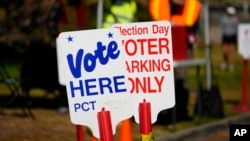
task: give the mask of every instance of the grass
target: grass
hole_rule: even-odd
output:
[[[52,141],[76,141],[76,130],[75,126],[71,123],[68,114],[58,114],[55,109],[45,109],[47,108],[38,108],[32,109],[32,111],[36,117],[36,121],[28,117],[23,117],[19,114],[22,113],[21,108],[8,108],[3,110],[5,114],[0,116],[0,140],[3,141],[45,141],[43,140]],[[221,48],[219,44],[213,44],[211,49],[211,53],[212,65],[214,75],[213,80],[219,85],[223,102],[225,114],[225,118],[234,116],[245,113],[233,110],[233,105],[241,103],[242,89],[242,59],[240,55],[235,51],[236,56],[235,59],[235,72],[231,73],[227,71],[220,70],[219,66],[222,59],[221,54]],[[176,125],[171,124],[165,125],[153,125],[153,135],[158,136],[165,134],[169,134],[174,132],[179,131],[214,121],[221,120],[221,118],[205,117],[198,117],[194,115],[194,107],[196,96],[196,92],[194,91],[197,87],[196,75],[196,71],[194,67],[190,67],[188,74],[188,84],[191,91],[189,99],[189,104],[188,106],[190,115],[193,116],[193,120],[189,121],[183,121],[176,123]],[[19,80],[20,65],[18,64],[9,62],[6,66],[10,75]],[[201,46],[197,46],[194,50],[195,58],[203,58],[205,55],[205,48]],[[140,141],[139,129],[139,125],[132,123],[133,136],[135,141]],[[206,78],[205,67],[201,67],[201,79],[204,86],[206,86]],[[0,84],[0,94],[8,94],[9,92],[5,85]],[[42,95],[39,89],[33,91],[33,96]],[[84,130],[85,140],[90,140],[90,136],[88,135],[87,130]],[[117,128],[117,132],[115,135],[116,140],[118,140],[119,132],[119,125]],[[250,102],[250,98],[248,96],[248,103]],[[248,82],[250,81],[250,77],[248,77]],[[248,64],[248,71],[250,68]],[[250,86],[248,83],[248,89]]]
[[[222,61],[222,55],[221,48],[220,44],[214,44],[211,49],[212,70],[212,71],[214,75],[212,79],[213,80],[212,82],[218,84],[220,88],[221,92],[221,96],[222,96],[225,107],[226,116],[230,116],[236,112],[229,108],[233,104],[232,102],[236,103],[240,103],[241,102],[242,92],[242,78],[243,76],[242,71],[243,63],[242,65],[243,59],[238,53],[237,49],[235,49],[235,71],[232,73],[228,71],[224,71],[220,69],[220,64]],[[191,88],[192,88],[196,87],[195,76],[195,72],[193,68],[190,69],[189,76],[190,84]],[[200,48],[196,48],[195,52],[196,58],[200,57],[204,55],[204,48],[198,47]],[[206,82],[205,72],[205,68],[203,68],[202,73],[203,75],[202,82]],[[247,87],[249,88],[250,77],[248,75],[248,83]],[[248,96],[248,103],[250,102],[250,98]],[[249,62],[248,64],[248,70],[250,69]]]

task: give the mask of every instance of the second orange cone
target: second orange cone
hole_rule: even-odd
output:
[[[119,141],[133,141],[132,129],[131,124],[131,119],[126,119],[122,121],[120,127]]]

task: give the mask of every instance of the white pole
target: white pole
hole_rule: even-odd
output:
[[[243,11],[245,18],[248,18],[248,13],[249,5],[247,0],[244,0],[243,3]]]
[[[205,39],[206,55],[206,69],[207,85],[207,89],[210,90],[211,88],[212,82],[211,78],[212,80],[211,73],[211,55],[210,50],[211,52],[210,45],[209,24],[209,5],[208,0],[205,0],[204,7],[204,19]]]
[[[97,14],[97,27],[99,30],[102,26],[102,22],[103,18],[102,20],[103,16],[103,0],[98,0]]]

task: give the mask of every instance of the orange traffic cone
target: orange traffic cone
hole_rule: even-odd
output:
[[[86,128],[86,131],[87,133],[90,137],[91,141],[98,141],[98,139],[94,136],[93,135],[91,130],[89,129],[91,128]]]
[[[122,121],[120,127],[120,132],[119,141],[133,141],[132,130],[131,124],[131,120],[130,119],[126,119]]]
[[[91,141],[98,141],[93,135],[91,138]]]

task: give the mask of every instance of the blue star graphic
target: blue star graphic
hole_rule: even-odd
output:
[[[73,42],[73,37],[70,36],[66,39],[68,39],[68,42]]]
[[[113,38],[113,34],[110,32],[106,35],[108,35],[108,38]]]

